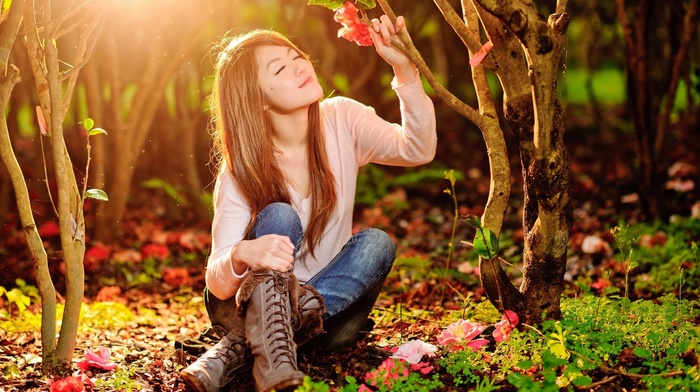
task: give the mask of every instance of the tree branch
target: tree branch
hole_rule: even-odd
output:
[[[400,30],[399,35],[402,42],[401,44],[394,42],[393,45],[406,54],[414,63],[422,75],[433,89],[438,97],[449,106],[478,126],[480,126],[482,119],[478,112],[455,96],[439,83],[427,64],[413,44],[408,33],[404,30]],[[395,14],[389,5],[386,0],[377,0],[386,15],[395,23],[396,18]]]

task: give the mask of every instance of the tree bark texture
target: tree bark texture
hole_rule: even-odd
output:
[[[484,74],[486,68],[496,73],[503,87],[505,118],[519,140],[523,176],[525,181],[525,208],[523,222],[525,236],[523,283],[519,289],[514,286],[505,272],[498,257],[480,260],[481,281],[488,297],[497,309],[516,311],[523,322],[536,324],[541,321],[543,312],[550,318],[559,318],[561,289],[566,263],[566,253],[573,217],[570,195],[569,158],[563,142],[564,130],[562,109],[556,94],[556,81],[566,44],[566,34],[569,18],[565,12],[566,0],[559,0],[555,13],[547,19],[538,13],[532,1],[478,0],[461,0],[463,14],[461,18],[446,0],[433,0],[472,56],[480,47],[479,21],[493,44],[493,50],[478,64],[472,64],[472,76],[478,99],[478,111],[465,104],[436,82],[428,66],[407,37],[401,36],[403,45],[399,46],[414,62],[440,99],[479,127],[486,143],[491,173],[491,188],[482,221],[483,225],[495,233],[500,233],[510,193],[510,168],[503,135]],[[377,1],[389,18],[396,18],[386,0]]]
[[[502,81],[506,98],[504,102],[506,118],[520,141],[521,164],[523,172],[525,201],[523,222],[525,243],[524,252],[523,282],[517,295],[509,288],[512,298],[503,298],[503,305],[495,304],[502,311],[514,305],[523,322],[535,324],[541,321],[543,312],[550,318],[560,318],[560,306],[561,284],[566,266],[566,253],[573,217],[570,195],[569,157],[563,142],[564,130],[562,109],[556,94],[556,81],[566,44],[566,31],[569,20],[563,0],[558,3],[556,12],[546,19],[538,13],[531,2],[524,1],[516,2],[497,0],[474,0],[479,8],[499,19],[520,42],[521,51],[516,51],[509,34],[487,25],[486,30],[505,42],[504,48],[510,48],[510,53],[500,52],[499,68],[495,71]],[[498,292],[503,292],[504,274],[499,272],[495,260],[490,260],[487,266],[482,266],[483,281],[489,298],[493,302]],[[523,53],[527,62],[528,78],[523,78],[523,66],[505,58],[517,59],[519,53]],[[499,282],[500,290],[485,286],[492,281]],[[526,90],[531,90],[531,99],[527,99]]]

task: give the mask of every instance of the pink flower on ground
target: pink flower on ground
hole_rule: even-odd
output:
[[[361,46],[371,46],[372,42],[368,25],[359,18],[358,14],[358,10],[352,2],[346,1],[343,6],[335,10],[335,14],[334,19],[344,26],[338,31],[338,37],[342,37]]]
[[[56,380],[53,381],[50,386],[50,392],[81,392],[85,391],[85,387],[81,377],[71,376],[65,378]]]
[[[518,325],[519,321],[518,315],[514,311],[506,310],[502,317],[501,321],[495,324],[495,329],[493,332],[493,336],[496,341],[500,342],[508,339],[510,334],[514,328]]]
[[[410,365],[412,370],[417,371],[424,375],[430,373],[434,368],[433,366],[429,366],[429,362],[418,362],[420,363]]]
[[[486,328],[482,325],[468,320],[461,319],[456,322],[449,325],[439,334],[437,338],[439,343],[450,350],[455,351],[461,350],[467,347],[477,350],[489,342],[485,339],[480,339],[472,340],[476,337]]]
[[[402,359],[411,364],[417,364],[422,360],[423,356],[434,357],[437,351],[437,347],[431,344],[418,340],[412,340],[399,346],[396,352],[392,356],[392,358]]]
[[[363,384],[359,386],[358,392],[373,392],[367,385]]]
[[[113,363],[109,363],[110,355],[110,350],[105,347],[100,347],[97,353],[93,353],[92,351],[85,349],[85,359],[79,362],[78,366],[81,370],[86,371],[89,369],[99,369],[109,371],[113,370],[118,366]]]

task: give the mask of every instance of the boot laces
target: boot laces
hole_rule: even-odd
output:
[[[288,280],[284,273],[274,273],[272,285],[265,292],[269,294],[273,288],[275,292],[267,298],[266,302],[270,304],[265,308],[268,314],[266,326],[266,337],[274,347],[271,351],[273,363],[277,364],[282,362],[293,363],[294,353],[290,346],[292,339],[292,332],[290,328],[289,311],[289,291]]]

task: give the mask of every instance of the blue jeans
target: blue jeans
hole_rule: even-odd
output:
[[[314,341],[315,345],[328,349],[333,349],[353,343],[359,330],[367,323],[367,318],[378,296],[395,259],[395,246],[387,234],[379,229],[366,229],[355,234],[325,268],[312,277],[306,284],[313,286],[324,297],[327,312],[324,316],[324,328],[326,332]],[[288,203],[273,203],[262,210],[257,216],[252,230],[247,239],[254,239],[268,234],[287,235],[298,250],[303,239],[303,229],[297,213]],[[214,325],[213,313],[218,313],[210,309],[210,304],[206,305]],[[207,301],[212,295],[205,295],[205,302],[225,302],[227,301]]]

